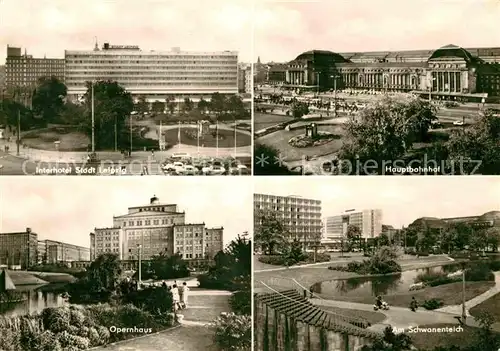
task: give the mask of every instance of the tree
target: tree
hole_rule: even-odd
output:
[[[390,245],[390,242],[388,237],[386,233],[382,233],[378,238],[378,243],[379,245],[384,246]]]
[[[277,246],[286,242],[286,237],[289,233],[283,222],[277,216],[276,212],[272,211],[265,211],[261,210],[254,214],[257,218],[258,224],[255,229],[255,242],[263,251],[269,255],[273,255]]]
[[[242,100],[240,96],[236,95],[231,95],[228,100],[227,103],[228,110],[233,114],[235,119],[237,118],[235,117],[243,117],[245,113],[245,108]]]
[[[37,115],[41,116],[46,122],[56,121],[62,111],[64,104],[64,100],[67,94],[67,87],[60,81],[56,77],[52,76],[53,77],[43,77],[38,80],[38,85],[32,99],[33,112]]]
[[[158,113],[163,113],[165,110],[165,106],[166,106],[165,102],[159,101],[157,100],[152,103],[152,111]]]
[[[360,228],[354,225],[348,225],[346,234],[346,238],[348,247],[349,252],[350,251],[354,248],[355,244],[360,242],[361,234]]]
[[[142,114],[149,111],[149,105],[144,95],[140,95],[138,98],[138,100],[135,106],[136,111]]]
[[[254,160],[253,158],[254,166],[254,175],[298,175],[300,174],[291,171],[284,165],[279,163],[280,157],[280,152],[274,147],[258,143],[254,143]]]
[[[217,118],[219,118],[221,114],[225,111],[226,107],[226,100],[225,96],[217,92],[216,92],[212,94],[210,102],[210,109],[215,112]]]
[[[176,104],[175,101],[175,97],[171,95],[169,95],[168,97],[167,95],[166,102],[167,108],[169,111],[171,115],[173,115],[175,111]]]
[[[129,130],[126,125],[126,120],[130,115],[134,108],[133,100],[130,94],[121,86],[117,82],[109,81],[100,81],[94,84],[95,131],[95,135],[96,149],[103,149],[114,146],[115,134],[115,124],[118,132],[118,146],[125,149],[129,144],[128,134],[124,132]],[[84,97],[88,115],[84,128],[89,136],[92,134],[92,128],[90,112],[92,82],[87,82],[87,91]]]
[[[152,257],[149,266],[145,265],[143,266],[146,271],[142,272],[147,274],[143,278],[169,279],[173,279],[187,277],[190,275],[187,262],[182,259],[182,256],[179,254],[169,255],[165,252],[161,252],[161,253]]]
[[[209,106],[209,103],[205,100],[202,98],[201,97],[197,105],[197,109],[202,113],[205,113]]]
[[[59,121],[64,124],[75,125],[81,125],[85,123],[86,115],[86,111],[84,106],[75,104],[68,101],[63,107],[61,111]]]
[[[302,117],[308,114],[309,112],[309,108],[307,103],[298,101],[294,101],[292,104],[291,108],[292,116],[297,119]]]
[[[465,162],[463,166],[464,173],[469,174],[474,171],[480,174],[500,174],[500,118],[494,115],[491,111],[487,110],[479,120],[474,124],[466,128],[465,127],[460,130],[453,131],[447,144],[446,145],[449,152],[449,157],[453,160],[476,161],[482,163],[476,171],[476,162]]]
[[[379,101],[373,103],[360,111],[357,116],[348,120],[345,125],[345,142],[341,150],[341,159],[351,160],[358,159],[362,161],[371,160],[378,161],[379,167],[382,167],[382,160],[395,160],[403,157],[412,147],[413,143],[424,138],[435,116],[434,108],[428,103],[416,98],[401,100],[387,97]]]
[[[193,110],[194,106],[194,104],[192,100],[188,97],[187,96],[184,100],[184,110],[187,112],[189,112]]]

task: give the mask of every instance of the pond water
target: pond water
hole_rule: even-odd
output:
[[[361,297],[372,297],[380,295],[394,294],[408,292],[411,285],[414,284],[417,276],[423,273],[438,272],[443,272],[450,273],[455,272],[461,269],[460,265],[456,264],[445,265],[406,271],[393,275],[389,275],[372,277],[354,278],[326,281],[314,284],[313,287],[314,292],[324,297],[352,296]]]
[[[41,312],[44,308],[53,307],[58,307],[67,304],[66,300],[57,292],[47,291],[39,289],[40,286],[23,286],[23,291],[19,292],[25,299],[21,301],[9,303],[4,303],[0,304],[0,315],[8,317],[15,316],[19,316]]]

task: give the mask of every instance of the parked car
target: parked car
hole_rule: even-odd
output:
[[[236,165],[229,168],[229,174],[232,175],[246,175],[250,174],[250,170],[244,165],[243,165],[239,164],[241,165]]]
[[[180,169],[176,172],[180,175],[197,175],[199,172],[199,170],[195,167],[191,165],[184,165],[182,169]]]
[[[453,125],[458,126],[463,126],[464,124],[464,122],[462,121],[455,121],[454,120]]]

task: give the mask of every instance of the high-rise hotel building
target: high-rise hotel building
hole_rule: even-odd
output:
[[[254,194],[254,227],[257,232],[262,223],[261,216],[262,211],[267,211],[274,212],[279,220],[280,219],[287,230],[289,234],[287,240],[292,240],[297,239],[304,243],[305,249],[310,248],[318,243],[321,238],[322,225],[321,218],[321,200],[308,199],[297,196],[280,196],[264,194]]]
[[[91,258],[92,260],[104,253],[113,253],[118,255],[121,260],[137,260],[140,254],[142,260],[148,260],[162,252],[168,255],[179,254],[193,266],[212,260],[216,253],[223,249],[223,228],[206,228],[205,223],[185,223],[185,212],[180,212],[175,204],[162,204],[157,197],[152,197],[149,205],[130,207],[127,214],[113,217],[113,227],[107,228],[95,228],[94,232],[90,234]]]
[[[382,231],[382,210],[378,209],[357,210],[351,209],[353,210],[348,210],[339,215],[326,217],[324,220],[324,230],[323,243],[340,243],[346,236],[349,225],[357,226],[361,233],[361,237],[366,239],[378,237]]]
[[[64,83],[65,73],[65,59],[43,58],[35,58],[31,55],[27,55],[27,53],[22,54],[21,48],[7,46],[7,53],[5,69],[5,81],[4,83],[7,88],[12,87],[35,87],[38,80],[43,77],[49,77],[54,76]]]
[[[69,97],[78,98],[87,92],[86,82],[98,80],[109,80],[116,81],[135,97],[144,95],[149,102],[160,101],[164,102],[168,96],[172,96],[177,100],[183,100],[188,97],[195,101],[200,98],[209,99],[212,93],[217,92],[224,94],[238,94],[238,52],[225,51],[221,52],[185,52],[176,47],[170,51],[143,51],[137,46],[115,46],[105,43],[101,50],[96,46],[94,50],[84,51],[65,51],[65,65],[66,82]]]

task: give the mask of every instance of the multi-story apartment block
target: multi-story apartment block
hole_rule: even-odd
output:
[[[97,228],[90,235],[91,250],[93,259],[104,253],[116,253],[121,260],[137,261],[141,255],[141,260],[148,260],[161,253],[168,255],[179,254],[192,265],[194,265],[213,258],[216,253],[223,249],[223,228],[207,229],[204,223],[198,224],[185,224],[185,212],[180,212],[176,204],[162,204],[155,195],[148,205],[130,207],[127,214],[113,217],[114,226],[110,228]]]
[[[119,227],[113,227],[109,228],[95,228],[93,233],[91,233],[91,260],[95,260],[95,258],[105,253],[114,253],[118,255],[120,260],[122,259],[123,251],[123,238],[122,229]]]
[[[240,93],[252,93],[252,89],[253,79],[251,65],[247,64],[241,64],[239,65],[238,74],[238,89]]]
[[[7,55],[5,69],[5,85],[7,88],[12,87],[35,87],[39,79],[43,77],[50,77],[54,76],[61,81],[64,81],[65,75],[65,59],[43,58],[35,58],[31,55],[27,55],[26,51],[22,55],[21,48],[11,47],[7,46]]]
[[[0,233],[0,266],[10,266],[21,267],[19,268],[24,269],[37,264],[38,258],[38,242],[36,233],[32,232],[31,228],[26,228],[25,232]]]
[[[321,238],[322,225],[321,218],[321,200],[308,199],[297,196],[279,196],[264,194],[254,194],[254,227],[257,232],[261,224],[260,215],[261,211],[270,211],[275,212],[276,216],[282,221],[288,233],[284,233],[289,241],[297,239],[304,243],[306,249],[311,248],[318,243]]]
[[[66,82],[69,97],[78,98],[87,92],[86,82],[98,80],[109,80],[116,81],[135,97],[144,96],[148,102],[163,101],[172,96],[177,100],[181,101],[188,97],[195,101],[202,97],[208,101],[212,93],[217,92],[224,94],[238,94],[238,53],[229,51],[215,52],[185,52],[176,47],[169,51],[143,51],[137,46],[115,46],[105,43],[102,49],[95,47],[93,51],[65,51],[65,68]]]
[[[45,248],[45,253],[39,253],[41,256],[46,258],[45,263],[53,264],[54,263],[69,263],[73,261],[90,261],[90,248],[52,240],[42,240],[43,244],[40,245]]]
[[[326,217],[324,221],[324,231],[323,242],[328,243],[339,243],[346,238],[347,230],[350,225],[355,226],[361,231],[361,237],[365,239],[378,237],[382,231],[382,210],[378,209],[371,209],[359,211],[352,209],[350,209],[339,215]]]
[[[0,95],[3,95],[4,93],[6,77],[6,69],[5,65],[0,65]]]

